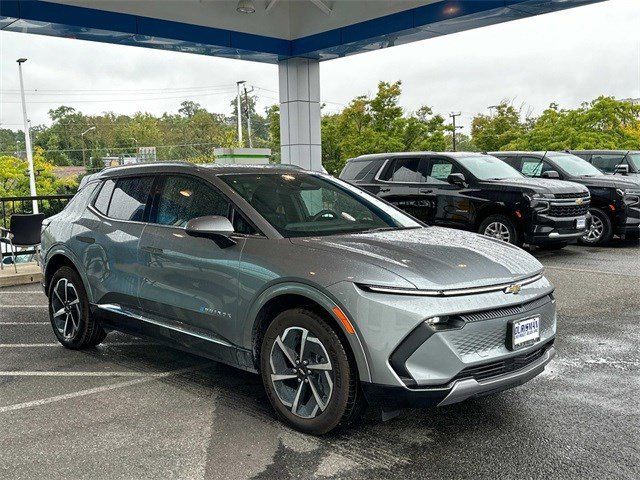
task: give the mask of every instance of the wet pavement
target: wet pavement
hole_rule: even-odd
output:
[[[521,387],[497,395],[437,409],[404,411],[399,417],[383,423],[369,415],[360,425],[342,433],[316,438],[286,428],[274,417],[257,376],[122,334],[111,333],[100,347],[76,353],[58,346],[48,321],[45,297],[36,285],[0,289],[0,478],[195,478],[368,478],[640,478],[640,248],[619,242],[604,248],[569,247],[559,252],[535,251],[555,285],[559,311],[557,357],[542,375]]]

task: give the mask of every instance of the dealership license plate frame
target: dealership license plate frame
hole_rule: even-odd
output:
[[[541,315],[534,315],[525,318],[515,319],[508,322],[507,327],[507,348],[512,351],[521,349],[533,345],[541,339],[540,333]],[[534,337],[529,334],[529,338],[516,344],[516,326],[530,322],[535,322],[537,327],[534,331]]]

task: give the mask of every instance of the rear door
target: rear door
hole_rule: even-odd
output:
[[[193,218],[210,215],[230,217],[232,210],[230,202],[218,189],[206,180],[191,175],[167,175],[160,178],[158,193],[154,201],[149,223],[140,242],[142,265],[144,276],[139,293],[141,305],[144,311],[167,320],[168,324],[183,325],[194,334],[219,339],[224,343],[234,332],[238,294],[239,259],[245,240],[241,235],[236,239],[237,244],[223,249],[209,238],[198,238],[188,235],[185,230],[186,223]]]
[[[426,170],[427,160],[419,156],[402,158],[396,158],[389,160],[378,176],[380,187],[377,195],[415,217],[427,223],[432,216],[433,200],[433,189],[426,184]]]
[[[74,227],[74,239],[82,249],[80,256],[95,302],[101,304],[114,304],[125,307],[138,308],[138,300],[137,293],[141,282],[138,247],[145,225],[144,221],[150,206],[149,200],[154,180],[154,176],[138,176],[104,180],[92,205]]]

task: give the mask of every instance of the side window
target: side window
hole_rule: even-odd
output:
[[[189,220],[203,216],[216,215],[228,217],[229,213],[229,203],[225,197],[212,186],[201,180],[192,177],[180,176],[171,176],[166,178],[158,203],[155,223],[183,228]]]
[[[346,164],[340,175],[340,179],[351,180],[361,180],[371,173],[374,168],[379,167],[380,162],[376,161],[369,161],[351,161]]]
[[[539,158],[531,157],[523,157],[522,162],[521,173],[528,177],[541,177],[542,173],[549,171],[554,169],[550,164],[544,161]]]
[[[521,162],[520,158],[516,157],[508,156],[495,156],[517,170],[521,172]]]
[[[428,178],[427,180],[429,183],[446,184],[448,176],[453,173],[461,173],[460,169],[449,160],[444,158],[433,158],[428,169]]]
[[[256,235],[259,233],[238,211],[234,209],[233,216],[233,221],[234,231],[241,234],[250,235]]]
[[[426,180],[420,171],[420,165],[421,159],[417,157],[414,158],[401,158],[393,160],[392,164],[389,166],[380,178],[383,180],[394,182],[410,182],[412,183],[423,182]]]
[[[153,182],[153,177],[140,177],[138,178],[125,178],[117,180],[109,207],[107,216],[114,219],[132,221],[143,221],[144,213]]]
[[[106,216],[113,191],[116,183],[112,180],[106,180],[102,185],[102,187],[99,192],[94,203],[94,207],[97,211]]]
[[[601,154],[597,154],[592,157],[591,162],[595,167],[602,171],[606,173],[615,173],[616,166],[627,163],[624,160],[624,156],[622,155]]]

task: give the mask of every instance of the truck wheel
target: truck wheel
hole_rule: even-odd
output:
[[[481,234],[520,246],[521,242],[519,234],[513,221],[509,217],[499,214],[488,216],[480,225],[478,232]]]
[[[613,228],[611,220],[605,212],[596,208],[591,208],[590,212],[592,216],[592,220],[590,228],[585,235],[579,239],[579,243],[586,245],[601,245],[610,241],[613,235]]]
[[[88,298],[82,280],[76,271],[68,267],[61,267],[53,276],[49,285],[48,295],[49,299],[49,314],[54,333],[61,344],[69,349],[81,349],[97,345],[105,339],[106,333],[98,321],[90,315]]]
[[[320,435],[349,424],[356,420],[363,410],[364,400],[360,391],[357,370],[355,365],[337,334],[321,316],[306,308],[295,308],[279,314],[269,326],[262,341],[260,357],[261,375],[270,403],[282,419],[291,426],[305,433]]]

